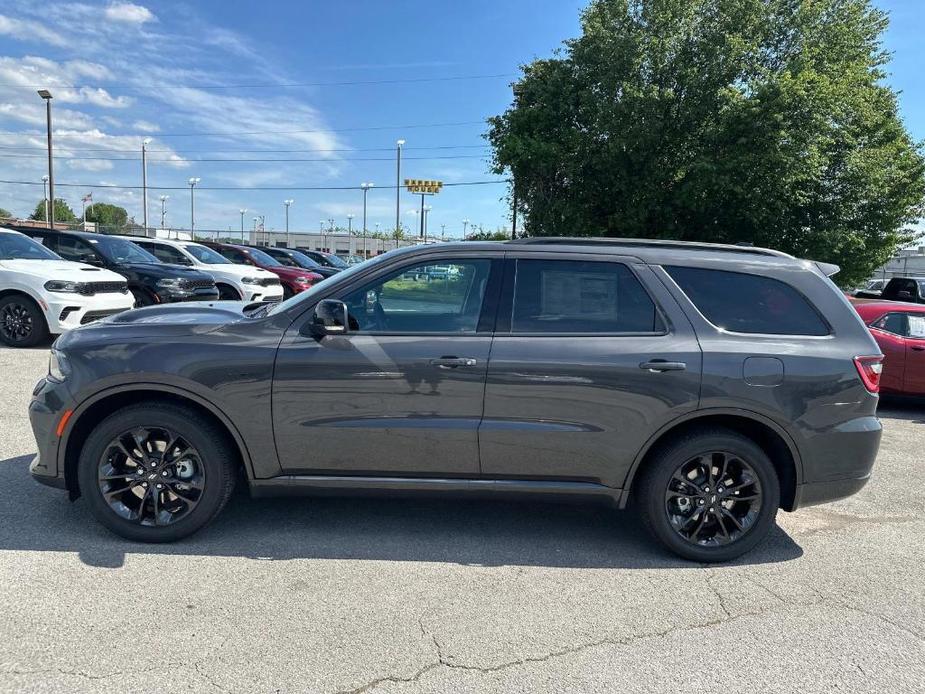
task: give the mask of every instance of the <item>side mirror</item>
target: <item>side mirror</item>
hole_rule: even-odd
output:
[[[311,334],[317,337],[322,337],[328,335],[342,335],[348,333],[349,316],[346,304],[340,300],[327,299],[321,301],[316,305],[313,317],[308,326]]]

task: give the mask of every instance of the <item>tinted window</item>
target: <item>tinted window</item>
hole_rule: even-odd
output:
[[[801,294],[792,287],[780,281],[757,275],[725,271],[684,267],[666,266],[666,270],[703,315],[716,326],[733,332],[792,335],[827,335],[830,331],[823,319]]]
[[[476,332],[483,299],[491,267],[491,260],[455,260],[439,266],[419,265],[405,268],[349,294],[344,300],[348,306],[352,328],[361,332],[468,333]]]
[[[223,247],[218,249],[219,253],[233,263],[238,264],[252,264],[244,254],[236,249]]]
[[[139,246],[132,242],[117,238],[102,236],[87,238],[88,243],[93,245],[97,252],[106,257],[113,263],[158,263],[157,259]]]
[[[280,262],[261,250],[251,248],[247,251],[253,260],[260,265],[269,267],[282,266]]]
[[[232,264],[228,260],[211,248],[197,244],[184,245],[185,250],[188,252],[200,262],[206,264]]]
[[[141,243],[140,246],[153,255],[160,261],[166,263],[190,265],[190,261],[179,251],[169,246],[158,244],[153,244]]]
[[[898,335],[902,336],[906,334],[906,318],[904,314],[898,313],[888,313],[876,321],[873,325],[873,327]]]
[[[552,260],[517,260],[512,326],[513,332],[552,333],[640,333],[663,332],[664,325],[653,302],[639,281],[625,265],[619,263]]]
[[[61,236],[57,238],[57,251],[60,256],[68,260],[87,263],[94,262],[98,263],[101,262],[100,256],[82,239],[70,236]]]

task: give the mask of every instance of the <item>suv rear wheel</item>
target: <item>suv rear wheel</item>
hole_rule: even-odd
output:
[[[766,537],[774,522],[779,504],[779,483],[773,464],[763,450],[753,441],[733,431],[719,428],[695,432],[679,438],[658,451],[642,473],[638,496],[642,521],[653,535],[669,549],[682,557],[699,562],[728,561],[750,550]]]
[[[144,403],[120,410],[106,418],[91,432],[81,451],[78,470],[80,488],[94,516],[111,531],[132,540],[148,542],[168,542],[190,535],[211,521],[227,503],[234,487],[236,454],[223,431],[192,408],[170,404]]]

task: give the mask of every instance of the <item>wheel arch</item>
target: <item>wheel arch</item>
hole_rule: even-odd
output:
[[[65,485],[72,500],[80,496],[77,468],[81,448],[95,425],[102,419],[126,405],[159,400],[188,406],[212,420],[227,433],[240,457],[240,461],[249,482],[254,478],[252,461],[245,441],[229,417],[212,403],[197,394],[178,387],[164,384],[142,383],[109,388],[90,397],[74,410],[58,447],[58,468],[64,470]]]
[[[42,305],[44,302],[41,298],[32,293],[29,289],[22,287],[10,287],[0,290],[0,300],[4,299],[9,296],[20,295],[30,299],[38,305],[40,309],[44,310]]]
[[[633,492],[633,484],[639,472],[651,459],[660,447],[679,436],[702,427],[718,426],[730,429],[746,436],[757,443],[767,454],[774,465],[780,484],[780,507],[790,512],[795,508],[797,487],[802,483],[803,475],[802,461],[797,446],[785,429],[764,415],[749,410],[717,408],[697,411],[667,423],[649,439],[637,455],[625,480],[619,502],[621,508],[626,506]]]
[[[226,280],[216,280],[215,284],[221,294],[222,287],[223,288],[230,290],[238,297],[238,300],[245,300],[241,292],[235,285],[230,282]]]

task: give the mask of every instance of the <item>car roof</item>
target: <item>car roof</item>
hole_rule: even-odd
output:
[[[874,299],[867,300],[863,299],[854,299],[852,302],[859,314],[867,316],[881,315],[886,313],[893,312],[921,313],[925,314],[925,305],[906,302],[886,301]]]

